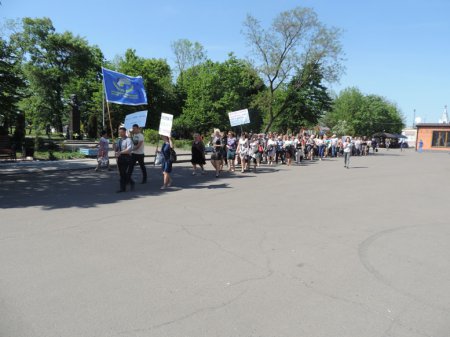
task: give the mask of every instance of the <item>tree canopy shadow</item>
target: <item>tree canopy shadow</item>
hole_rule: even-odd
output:
[[[222,172],[219,178],[216,178],[214,172],[210,170],[204,175],[193,176],[191,167],[174,165],[172,174],[173,182],[173,187],[161,191],[162,179],[161,167],[147,166],[148,184],[140,184],[141,178],[141,171],[137,165],[134,169],[133,178],[136,182],[135,191],[129,191],[129,185],[126,193],[115,193],[119,188],[119,176],[116,170],[110,171],[76,170],[0,175],[0,209],[36,207],[41,207],[46,210],[69,208],[89,208],[137,198],[156,196],[169,192],[175,193],[181,189],[228,189],[233,188],[230,184],[232,180],[254,178],[259,174],[273,173],[279,170],[267,167],[257,169],[257,173],[249,172],[244,173],[238,172]]]

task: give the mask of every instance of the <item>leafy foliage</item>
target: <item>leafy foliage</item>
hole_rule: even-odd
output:
[[[267,86],[267,93],[264,101],[266,105],[266,122],[265,131],[270,130],[274,122],[286,112],[283,108],[288,105],[284,102],[280,104],[279,99],[284,95],[278,95],[277,90],[283,90],[284,86],[295,73],[302,72],[311,65],[320,66],[320,72],[325,80],[332,82],[337,80],[343,69],[341,62],[342,49],[339,39],[341,32],[336,28],[328,28],[319,21],[316,13],[310,8],[298,7],[292,10],[282,12],[277,15],[269,29],[264,29],[256,18],[249,15],[244,23],[244,34],[252,50],[253,55],[256,60],[256,68],[262,76]]]
[[[149,113],[146,127],[153,129],[146,132],[146,140],[156,141],[160,138],[157,132],[161,111],[175,115],[174,130],[178,136],[189,137],[192,132],[207,134],[215,127],[225,130],[230,128],[228,112],[249,108],[251,124],[243,126],[244,130],[256,132],[262,130],[296,131],[300,128],[316,126],[320,120],[338,134],[369,135],[377,131],[399,132],[403,124],[401,115],[396,106],[384,98],[374,95],[364,95],[356,88],[345,89],[333,102],[324,83],[336,81],[343,72],[340,30],[322,24],[313,9],[299,7],[278,14],[268,28],[263,28],[258,20],[247,15],[243,32],[252,50],[253,62],[238,59],[232,53],[223,63],[206,59],[206,51],[200,43],[182,39],[172,42],[176,68],[172,70],[166,60],[138,56],[135,50],[129,49],[111,61],[104,60],[101,50],[84,39],[69,32],[58,33],[49,18],[24,18],[20,24],[10,22],[11,34],[2,36],[0,40],[0,124],[6,126],[22,123],[23,114],[18,117],[17,110],[24,111],[26,120],[37,129],[45,125],[52,125],[60,132],[68,120],[70,107],[68,103],[71,94],[76,94],[80,103],[81,120],[85,130],[93,136],[102,117],[103,88],[100,70],[102,66],[133,76],[143,76],[149,105],[134,107],[110,104],[113,129],[123,122],[126,114],[147,109]],[[179,75],[174,82],[173,72]]]
[[[116,70],[131,76],[142,76],[147,93],[148,106],[138,107],[119,106],[117,105],[111,106],[111,111],[116,121],[116,127],[120,122],[124,120],[126,114],[137,111],[148,109],[147,127],[158,129],[161,112],[165,112],[177,115],[178,111],[175,106],[176,98],[172,78],[171,70],[166,60],[160,59],[150,59],[137,56],[136,51],[132,49],[128,49],[123,57],[118,58],[114,66]]]
[[[254,97],[263,87],[263,83],[254,70],[247,62],[230,55],[230,57],[224,62],[213,62],[209,60],[202,64],[187,70],[184,75],[183,84],[186,96],[181,116],[176,121],[175,126],[179,133],[186,134],[192,132],[198,132],[205,133],[210,131],[214,128],[226,129],[230,128],[229,123],[228,112],[243,109],[249,107]],[[246,126],[255,130],[259,130],[261,121],[257,114],[253,114],[252,125]]]
[[[15,122],[18,103],[22,97],[25,84],[24,80],[23,80],[20,68],[20,61],[14,50],[14,48],[1,38],[0,41],[0,119],[0,123],[7,129]]]
[[[51,20],[47,18],[39,19],[24,18],[22,30],[12,35],[11,40],[16,49],[21,51],[23,73],[27,80],[27,97],[21,102],[20,106],[35,122],[52,123],[60,133],[62,130],[63,122],[67,122],[67,115],[68,109],[65,104],[70,94],[77,94],[85,101],[90,102],[93,94],[97,91],[100,81],[99,72],[103,56],[99,48],[90,46],[85,39],[74,35],[70,32],[56,33]]]
[[[400,111],[395,105],[384,98],[376,95],[364,95],[356,88],[349,88],[342,91],[338,97],[334,101],[332,110],[324,117],[324,121],[327,126],[331,127],[332,131],[340,135],[347,134],[351,135],[370,136],[377,132],[400,133],[403,126],[403,120]]]

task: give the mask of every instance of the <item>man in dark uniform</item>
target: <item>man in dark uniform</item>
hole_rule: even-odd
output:
[[[117,192],[126,192],[126,185],[130,183],[130,190],[134,190],[135,182],[131,178],[131,171],[132,159],[131,155],[133,147],[133,144],[131,139],[126,136],[126,127],[119,127],[119,138],[116,144],[115,149],[118,167],[120,175],[120,188]]]

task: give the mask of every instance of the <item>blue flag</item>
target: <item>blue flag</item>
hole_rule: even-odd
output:
[[[133,77],[117,72],[108,69],[102,68],[103,79],[107,102],[109,102],[126,105],[140,105],[147,104],[147,99],[142,77]]]

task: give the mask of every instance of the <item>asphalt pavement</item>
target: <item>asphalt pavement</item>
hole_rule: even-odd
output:
[[[95,172],[91,169],[18,171],[0,174],[0,336],[5,337],[139,337],[143,336],[186,337],[395,337],[450,337],[450,243],[449,197],[450,156],[446,153],[418,153],[411,151],[381,150],[377,155],[351,158],[351,169],[344,169],[342,159],[307,162],[299,166],[263,166],[255,173],[225,172],[216,179],[208,162],[208,175],[192,176],[189,164],[181,163],[174,166],[173,187],[161,192],[162,176],[159,167],[148,165],[149,183],[136,185],[136,191],[118,194],[118,171]],[[137,166],[133,176],[139,182],[141,174]]]

